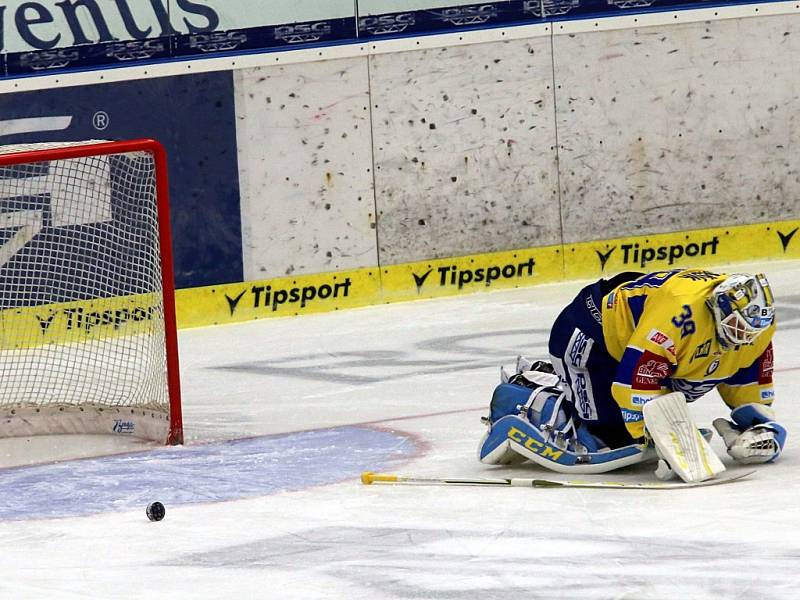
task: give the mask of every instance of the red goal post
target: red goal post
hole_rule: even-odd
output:
[[[174,445],[183,441],[166,158],[163,147],[152,139],[111,142],[97,141],[0,146],[0,437],[66,433],[99,433],[140,437]]]

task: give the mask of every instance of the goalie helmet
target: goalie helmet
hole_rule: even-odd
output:
[[[774,323],[774,300],[769,284],[765,276],[759,273],[755,275],[741,274],[733,274],[715,288],[707,302],[714,315],[718,335],[725,345],[731,344],[735,345],[752,344],[758,336]]]

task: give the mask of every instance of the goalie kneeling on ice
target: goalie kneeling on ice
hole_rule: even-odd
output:
[[[574,466],[575,472],[598,472],[637,462],[636,454],[647,446],[645,406],[678,391],[691,403],[715,389],[730,412],[730,419],[714,422],[732,458],[746,464],[775,461],[785,447],[786,431],[775,419],[771,406],[774,400],[772,339],[776,330],[774,298],[765,274],[723,274],[700,269],[675,269],[650,273],[626,272],[586,285],[557,316],[551,330],[547,349],[553,364],[520,359],[513,377],[506,376],[495,394],[493,416],[487,420],[491,428],[481,444],[480,457],[486,463],[506,463],[518,460],[505,454],[510,449],[554,471]],[[694,431],[684,437],[691,460],[702,459],[703,447]],[[559,377],[532,386],[528,380],[539,370]],[[556,386],[549,395],[534,393],[541,386]],[[708,474],[683,472],[689,478]],[[522,389],[506,388],[503,384],[519,385]]]
[[[689,413],[685,396],[679,391],[656,397],[645,405],[644,410],[649,442],[612,449],[588,431],[558,386],[559,380],[548,363],[540,362],[533,364],[520,357],[516,374],[510,377],[502,370],[502,382],[495,390],[490,407],[490,416],[483,418],[489,428],[479,444],[479,459],[486,464],[511,465],[531,461],[552,470],[565,473],[602,473],[658,457],[662,459],[655,474],[663,480],[677,475],[686,482],[698,482],[713,478],[726,469],[709,445],[711,431],[697,428]],[[785,430],[770,419],[771,413],[769,407],[746,405],[732,412],[734,422],[717,419],[714,424],[724,439],[729,454],[741,462],[763,462],[774,459],[780,452],[785,438]],[[750,448],[745,461],[740,455],[745,438],[759,442],[759,451]]]

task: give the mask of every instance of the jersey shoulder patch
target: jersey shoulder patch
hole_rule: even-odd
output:
[[[652,343],[664,349],[673,357],[677,356],[676,346],[671,337],[659,329],[652,328],[647,336],[647,341]]]

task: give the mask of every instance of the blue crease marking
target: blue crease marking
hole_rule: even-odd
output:
[[[196,446],[162,448],[147,452],[9,469],[0,472],[0,520],[15,520],[80,516],[121,510],[144,509],[148,503],[157,500],[163,502],[169,511],[170,506],[204,502],[218,502],[299,490],[358,477],[363,470],[385,470],[418,452],[414,440],[392,432],[355,427],[338,428],[222,442]]]

